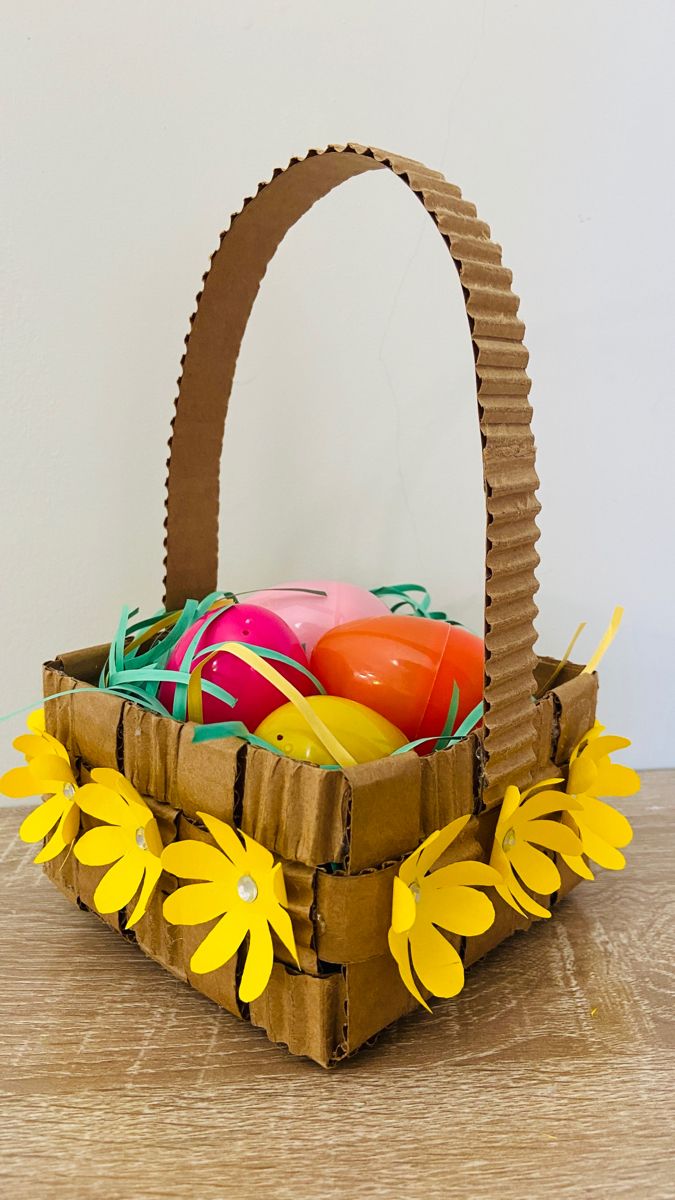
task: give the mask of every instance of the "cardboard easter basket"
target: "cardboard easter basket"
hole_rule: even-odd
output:
[[[564,774],[572,748],[594,723],[598,678],[568,663],[551,691],[538,695],[555,662],[536,658],[534,644],[537,489],[524,329],[499,246],[459,189],[417,162],[354,144],[312,152],[273,174],[232,220],[210,264],[189,333],[173,424],[167,486],[165,605],[173,609],[216,588],[220,457],[225,417],[242,337],[266,267],[289,228],[319,199],[344,181],[368,171],[385,169],[413,191],[437,227],[460,277],[474,352],[486,503],[485,664],[483,725],[452,747],[421,758],[414,752],[332,772],[282,757],[234,738],[194,743],[194,725],[158,716],[127,700],[89,688],[98,681],[107,646],[66,653],[44,667],[45,696],[68,692],[45,706],[47,729],[65,745],[82,781],[95,766],[120,770],[152,807],[165,843],[186,837],[211,840],[198,813],[209,813],[253,836],[282,863],[300,968],[277,940],[270,984],[258,999],[245,1005],[237,997],[242,951],[218,971],[195,976],[189,962],[204,929],[167,924],[161,906],[177,881],[165,872],[143,919],[127,931],[124,911],[102,918],[158,962],[236,1016],[262,1028],[269,1038],[326,1066],[341,1060],[418,1004],[403,983],[388,947],[393,878],[400,864],[428,835],[462,814],[472,817],[444,859],[487,859],[504,790]],[[81,907],[94,909],[93,893],[103,873],[65,852],[44,867],[55,884]],[[495,896],[496,920],[484,936],[453,939],[467,966],[529,922]],[[579,881],[560,861],[562,889],[543,903],[552,903]]]

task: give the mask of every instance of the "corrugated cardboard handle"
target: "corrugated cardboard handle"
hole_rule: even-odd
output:
[[[490,231],[456,187],[417,162],[356,144],[313,151],[272,176],[233,218],[211,262],[186,344],[172,433],[167,490],[165,604],[177,608],[188,598],[204,596],[217,586],[219,475],[224,424],[237,360],[246,325],[266,268],[287,231],[316,201],[348,178],[373,169],[387,169],[410,187],[438,227],[458,271],[463,290],[475,359],[487,516],[486,530],[484,784],[494,793],[509,783],[527,784],[535,757],[534,605],[538,501],[525,351],[517,298],[511,291],[511,273],[502,266],[500,247],[490,240]]]

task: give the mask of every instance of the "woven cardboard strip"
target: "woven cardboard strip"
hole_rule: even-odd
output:
[[[95,647],[90,653],[78,652],[77,659],[85,679],[76,680],[68,673],[74,656],[66,655],[44,669],[45,694],[73,693],[46,705],[48,728],[64,743],[75,760],[118,768],[140,792],[196,821],[198,811],[206,811],[244,830],[282,859],[315,868],[334,862],[354,875],[410,853],[424,837],[456,817],[477,812],[480,805],[476,776],[480,765],[479,738],[474,734],[450,749],[422,758],[413,753],[341,771],[324,771],[248,746],[235,739],[194,744],[194,725],[159,717],[99,692],[81,692],[91,681],[90,665],[101,650]],[[534,779],[550,776],[552,765],[566,762],[574,744],[593,725],[597,693],[597,676],[580,674],[580,667],[568,665],[558,686],[533,706]],[[486,807],[498,806],[503,794],[494,793]]]

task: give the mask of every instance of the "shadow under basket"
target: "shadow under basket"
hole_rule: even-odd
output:
[[[509,783],[522,788],[554,775],[565,777],[571,750],[595,723],[597,677],[567,663],[552,689],[536,698],[556,664],[534,654],[537,487],[522,325],[501,250],[457,187],[415,162],[354,144],[314,151],[273,176],[233,219],[213,258],[189,333],[173,426],[167,493],[165,606],[173,610],[217,587],[219,465],[225,417],[239,348],[266,267],[286,232],[314,202],[351,176],[384,168],[411,188],[435,222],[460,275],[474,351],[486,501],[485,712],[482,727],[452,747],[421,758],[413,752],[333,772],[287,759],[234,738],[194,744],[194,725],[157,716],[121,698],[92,690],[108,654],[105,646],[65,654],[44,668],[44,694],[68,693],[45,706],[47,729],[65,745],[82,781],[95,766],[120,770],[152,807],[165,845],[176,838],[211,839],[197,813],[209,813],[249,834],[281,859],[301,969],[276,939],[274,970],[265,992],[249,1005],[241,1005],[236,992],[242,953],[211,975],[193,975],[189,962],[206,929],[168,925],[162,918],[162,901],[178,882],[165,872],[145,915],[127,935],[148,955],[234,1015],[264,1029],[270,1039],[327,1067],[348,1056],[418,1004],[404,986],[388,947],[393,878],[402,860],[427,836],[461,815],[472,817],[444,860],[488,860],[499,807]],[[74,902],[93,910],[93,894],[105,868],[86,867],[66,852],[44,867],[48,876]],[[467,966],[529,922],[495,896],[496,921],[485,935],[453,941]],[[547,907],[579,881],[558,861],[563,884],[557,896],[538,899]],[[125,911],[101,919],[123,934]]]

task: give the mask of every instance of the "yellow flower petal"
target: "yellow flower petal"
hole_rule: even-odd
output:
[[[273,869],[271,874],[272,886],[272,891],[279,904],[286,908],[288,903],[285,882],[280,862]]]
[[[492,847],[490,861],[490,865],[499,875],[502,880],[508,879],[511,870],[508,861],[500,843],[495,837]]]
[[[99,866],[111,864],[120,858],[131,848],[128,833],[115,826],[98,826],[82,834],[73,851],[78,861],[87,866]]]
[[[94,893],[94,904],[99,913],[105,914],[121,910],[131,901],[139,887],[144,873],[143,853],[130,852],[119,860],[108,870],[99,883]]]
[[[535,892],[545,895],[550,895],[560,887],[561,879],[558,871],[552,860],[539,850],[525,842],[518,841],[510,853],[510,861],[512,866],[525,886]]]
[[[118,793],[99,783],[86,783],[78,790],[77,801],[81,810],[95,819],[110,825],[125,826],[128,807]]]
[[[162,873],[161,860],[147,850],[144,855],[145,873],[138,901],[126,923],[127,928],[133,927],[140,918],[145,914],[147,906]]]
[[[162,864],[165,870],[181,878],[196,880],[219,881],[236,880],[236,871],[232,864],[218,848],[210,844],[192,839],[186,839],[167,845],[162,854]]]
[[[239,998],[246,1003],[252,1002],[260,996],[268,984],[273,964],[273,944],[267,921],[260,920],[251,925],[249,947],[239,989]]]
[[[597,788],[594,792],[595,795],[618,797],[628,797],[640,791],[640,780],[638,774],[632,768],[619,764],[610,763],[599,766],[597,782]]]
[[[592,760],[596,762],[605,757],[631,746],[631,741],[626,738],[614,735],[607,735],[603,737],[598,737],[590,740],[587,747],[581,752]]]
[[[144,806],[145,819],[142,825],[148,850],[155,858],[160,859],[163,851],[163,844],[157,821],[151,813],[150,809]]]
[[[581,853],[581,846],[577,837],[570,828],[558,822],[547,820],[533,820],[528,823],[527,827],[523,828],[521,836],[527,843],[534,843],[547,849],[572,855]]]
[[[450,997],[460,993],[464,983],[464,971],[462,962],[456,950],[431,924],[418,922],[410,933],[410,943],[413,967],[422,984],[435,996]]]
[[[58,826],[51,837],[47,840],[42,848],[34,858],[33,863],[37,865],[41,865],[47,862],[51,861],[64,851],[71,844],[65,841],[62,836]]]
[[[58,756],[69,762],[70,760],[68,751],[64,745],[51,735],[45,732],[42,736],[46,748]]]
[[[62,835],[69,845],[77,835],[80,827],[80,810],[75,800],[71,800],[69,806],[62,819],[61,828]]]
[[[402,933],[410,929],[414,924],[417,913],[417,904],[409,886],[397,875],[393,882],[391,927],[395,933]]]
[[[568,794],[576,796],[581,795],[594,788],[598,777],[598,769],[594,762],[582,754],[575,761],[571,762],[566,790]]]
[[[246,850],[233,828],[221,820],[206,813],[198,812],[199,816],[222,850],[242,873],[247,870]]]
[[[530,821],[561,811],[569,805],[570,797],[560,790],[546,790],[526,800],[513,815],[510,823],[513,828],[521,829]]]
[[[438,830],[431,833],[412,854],[407,857],[401,865],[399,872],[399,878],[407,885],[411,884],[418,873],[418,862],[420,855],[438,839],[440,832]]]
[[[524,890],[514,872],[509,866],[507,875],[505,879],[505,888],[498,888],[499,895],[518,912],[522,915],[536,916],[543,919],[551,917],[550,912]]]
[[[30,713],[26,720],[26,725],[32,733],[39,735],[45,733],[45,714],[43,708],[38,708]]]
[[[30,761],[27,769],[44,790],[57,791],[60,785],[69,784],[75,784],[75,779],[69,762],[56,754],[46,753],[37,756]]]
[[[408,935],[404,933],[396,933],[391,927],[388,933],[389,950],[397,964],[401,978],[406,988],[420,1004],[430,1012],[431,1010],[428,1004],[421,994],[414,979],[410,964]]]
[[[528,822],[549,816],[553,813],[575,810],[580,807],[579,802],[573,796],[562,791],[548,791],[526,800],[516,817],[519,823],[523,821]]]
[[[433,923],[452,933],[464,936],[473,936],[481,934],[491,927],[495,914],[494,906],[487,895],[474,888],[465,886],[456,886],[451,888],[436,890],[425,896],[425,913]]]
[[[292,955],[297,964],[298,958],[292,923],[289,915],[287,911],[279,905],[275,904],[270,907],[267,913],[267,919],[271,927],[280,939],[283,944]]]
[[[47,743],[44,737],[32,734],[23,734],[14,739],[12,743],[14,748],[25,756],[27,760],[31,759],[45,752],[47,748]]]
[[[624,815],[605,802],[592,796],[585,796],[583,802],[583,809],[578,818],[582,823],[604,841],[608,842],[615,847],[624,847],[631,842],[633,835],[632,827]]]
[[[52,796],[42,803],[26,816],[19,829],[19,836],[25,843],[34,843],[42,840],[62,818],[64,813],[72,804],[60,793]]]
[[[234,889],[223,886],[223,882],[203,882],[182,886],[166,897],[163,906],[164,918],[172,924],[191,926],[207,922],[224,913],[232,903]]]
[[[242,831],[241,834],[244,840],[248,860],[247,865],[253,874],[263,874],[268,873],[274,868],[274,859],[269,850]]]
[[[249,907],[241,902],[237,907],[226,913],[210,932],[206,936],[191,958],[190,969],[196,974],[203,974],[219,968],[235,955],[249,928],[249,913],[244,910]]]
[[[543,789],[549,791],[557,788],[558,785],[564,782],[563,776],[544,779],[539,781],[535,784],[531,786],[522,793],[522,802],[533,797],[537,794],[541,793]]]
[[[499,822],[507,822],[518,807],[521,801],[521,795],[519,789],[513,785],[509,785],[506,789],[499,815]]]
[[[525,911],[516,900],[508,884],[505,882],[496,886],[496,890],[503,901],[518,913],[521,917],[528,917]]]
[[[584,853],[601,867],[613,870],[622,870],[626,864],[626,859],[621,852],[595,833],[582,822],[578,822]]]
[[[0,777],[0,792],[13,799],[22,799],[37,796],[43,790],[30,771],[28,765],[11,769]]]
[[[70,846],[79,829],[79,810],[74,803],[70,802],[67,809],[63,814],[54,832],[40,852],[36,856],[32,862],[39,864],[52,860]]]
[[[453,821],[439,831],[437,838],[431,841],[418,852],[417,865],[417,872],[420,877],[426,873],[456,838],[466,825],[470,818],[468,814]]]
[[[494,886],[500,879],[499,872],[492,866],[476,861],[463,861],[453,863],[430,874],[425,882],[425,886],[433,890],[440,888],[463,886]]]
[[[58,740],[47,733],[39,734],[26,734],[18,736],[13,742],[13,746],[29,760],[41,754],[51,753],[69,762],[69,755],[67,750]]]
[[[117,794],[128,804],[143,803],[142,798],[130,782],[119,772],[110,768],[96,768],[91,772],[93,780]]]
[[[581,877],[590,880],[594,880],[595,876],[582,856],[572,856],[562,855],[563,860],[571,870]]]

